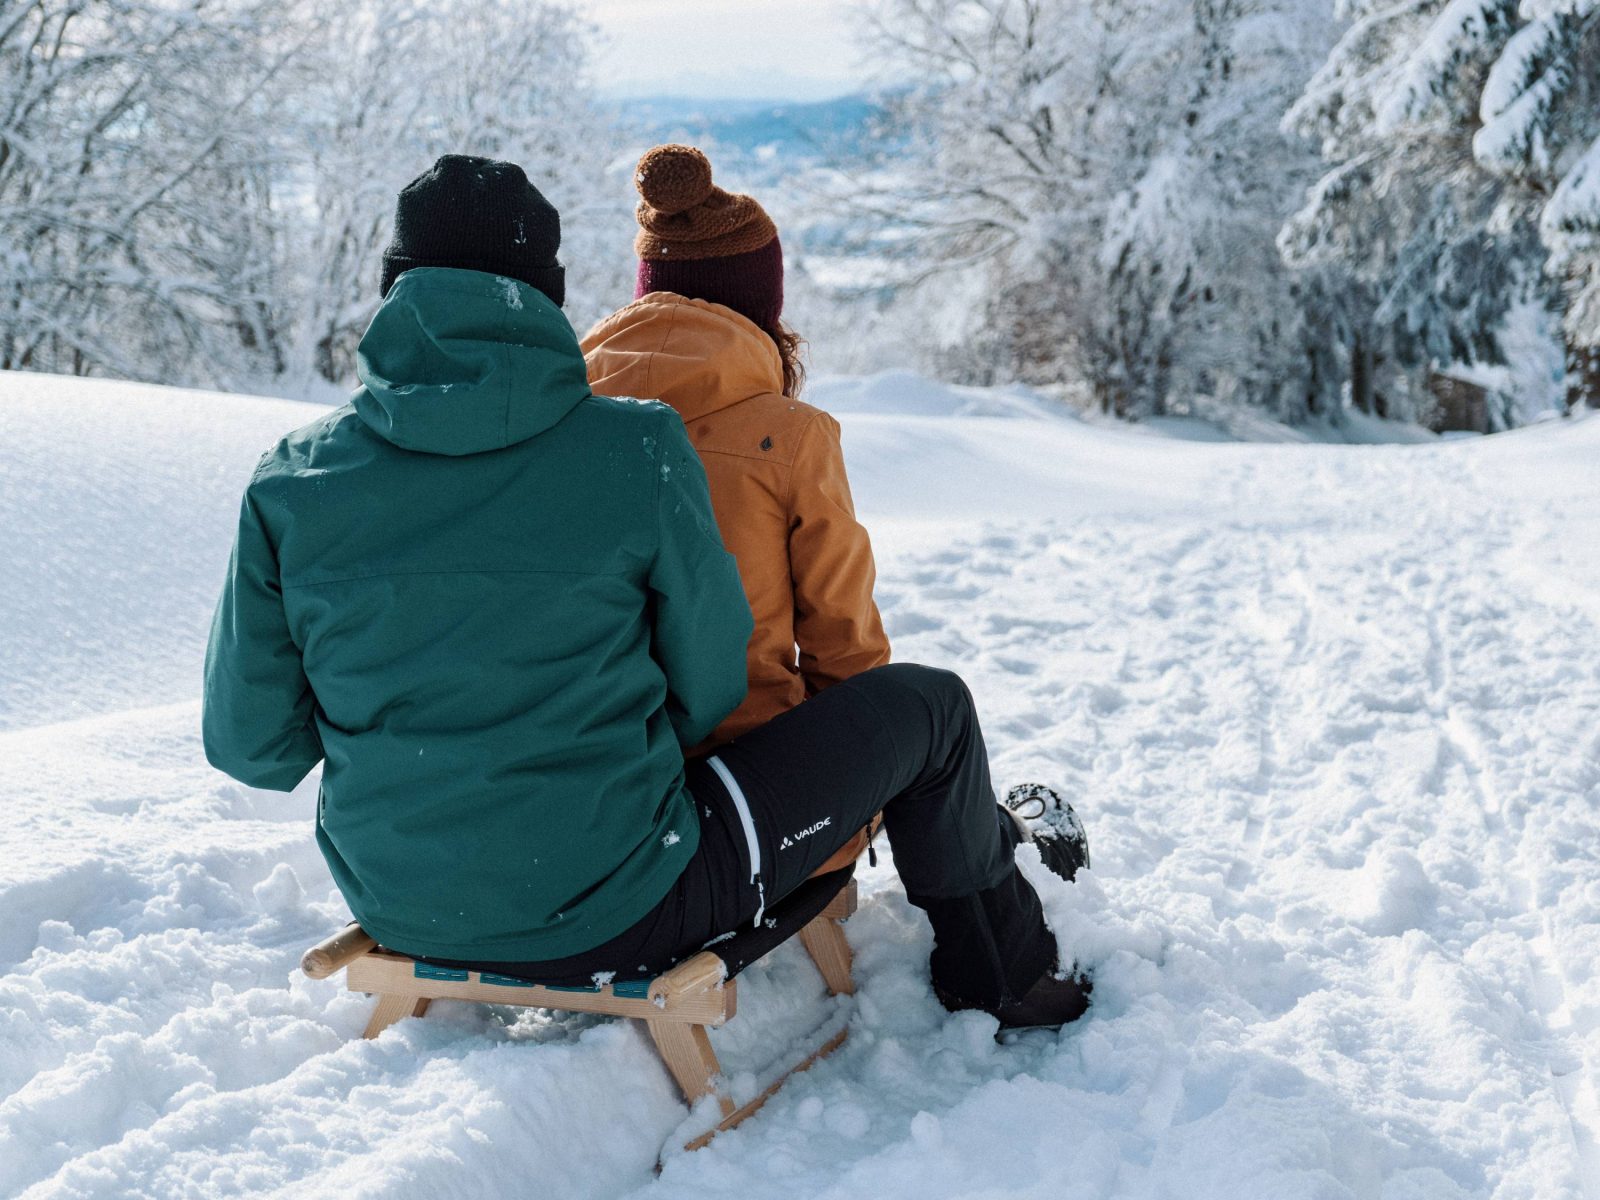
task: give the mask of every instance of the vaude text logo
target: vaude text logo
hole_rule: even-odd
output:
[[[808,837],[831,824],[831,817],[822,820],[805,829],[790,836],[785,835],[778,849],[782,850],[791,848],[794,844]]]

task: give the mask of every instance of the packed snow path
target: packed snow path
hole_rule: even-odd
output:
[[[257,452],[312,411],[292,404],[10,377],[0,385],[0,722],[0,1196],[51,1197],[816,1197],[1531,1198],[1600,1200],[1600,475],[1600,420],[1442,446],[1201,445],[1034,417],[966,417],[956,392],[943,416],[884,414],[909,385],[817,390],[843,414],[856,491],[881,553],[880,598],[899,656],[959,669],[976,692],[1001,784],[1037,778],[1065,787],[1088,821],[1096,868],[1070,888],[1026,858],[1066,949],[1097,972],[1096,1005],[1080,1024],[995,1045],[987,1018],[943,1014],[926,987],[927,931],[885,862],[865,874],[850,1041],[736,1132],[650,1172],[687,1117],[642,1035],[625,1024],[444,1004],[371,1043],[354,1042],[370,1003],[295,972],[297,953],[344,917],[311,839],[312,784],[288,798],[238,787],[203,765],[195,733],[198,648],[242,483]],[[808,963],[787,951],[748,976],[736,1021],[716,1037],[728,1063],[755,1072],[832,1012]]]

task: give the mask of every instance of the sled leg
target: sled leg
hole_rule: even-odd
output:
[[[730,1111],[717,1126],[686,1143],[685,1149],[691,1152],[707,1146],[719,1132],[734,1128],[756,1112],[774,1095],[778,1092],[791,1076],[805,1071],[817,1062],[829,1055],[846,1041],[848,1029],[840,1029],[820,1047],[787,1072],[751,1101],[735,1110]],[[731,1104],[724,1099],[725,1112],[731,1108]]]
[[[852,954],[841,923],[824,912],[801,929],[800,936],[804,947],[823,976],[830,995],[853,995],[855,990],[852,978]]]
[[[702,1096],[716,1092],[714,1082],[721,1069],[704,1026],[675,1021],[646,1020],[646,1026],[666,1066],[677,1082],[688,1104],[694,1105]],[[734,1106],[728,1096],[718,1096],[725,1117],[732,1113]]]
[[[362,1036],[368,1039],[375,1038],[392,1025],[405,1018],[425,1015],[431,999],[411,996],[385,994],[379,996],[377,1005]]]

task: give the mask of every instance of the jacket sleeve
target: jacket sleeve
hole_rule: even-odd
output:
[[[282,601],[277,557],[254,501],[247,490],[225,584],[214,616],[206,657],[202,717],[203,743],[210,764],[252,787],[291,791],[324,756],[314,718],[315,698],[303,670],[299,649],[292,641]]]
[[[814,418],[804,431],[792,469],[789,548],[799,666],[808,696],[890,660],[890,648],[874,598],[875,564],[868,533],[856,518],[843,458],[838,421],[824,413]]]
[[[725,550],[715,522],[705,471],[676,412],[664,412],[657,444],[656,514],[660,542],[648,576],[654,614],[653,652],[667,679],[669,716],[682,747],[698,746],[744,700],[747,689],[746,650],[754,625],[734,558]]]

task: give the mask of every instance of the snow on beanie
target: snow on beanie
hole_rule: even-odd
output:
[[[386,296],[399,274],[416,267],[445,267],[480,271],[517,279],[539,290],[559,306],[564,303],[564,269],[556,259],[561,239],[559,214],[516,164],[467,155],[444,155],[400,192],[397,202],[394,236],[384,254],[380,295]]]
[[[776,226],[757,200],[747,195],[729,193],[714,185],[710,160],[695,147],[668,144],[652,148],[639,161],[634,180],[642,198],[635,212],[640,229],[634,244],[639,260],[635,298],[653,291],[664,291],[729,306],[766,330],[776,326],[783,307],[783,257]]]

